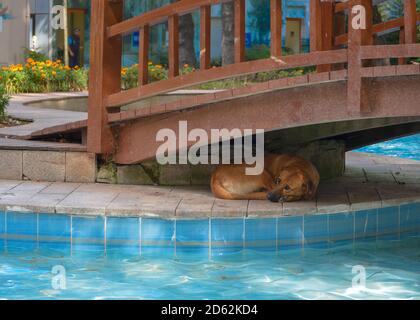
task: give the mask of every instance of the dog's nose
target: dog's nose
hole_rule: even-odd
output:
[[[278,195],[272,192],[269,192],[267,195],[267,199],[271,201],[272,202],[279,202],[280,198],[280,195]]]

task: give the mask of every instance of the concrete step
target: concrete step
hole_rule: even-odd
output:
[[[57,150],[53,151],[43,150],[32,150],[23,148],[19,149],[9,149],[0,147],[0,179],[11,180],[24,180],[35,181],[58,182],[93,183],[96,181],[97,163],[95,154],[84,152],[67,150]]]

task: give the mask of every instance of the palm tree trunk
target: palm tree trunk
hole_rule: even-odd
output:
[[[179,17],[179,56],[180,62],[179,60],[181,66],[187,64],[191,66],[196,66],[197,62],[194,45],[195,31],[195,27],[193,19],[191,14],[187,14]],[[172,3],[176,2],[180,0],[171,0],[171,4]]]
[[[222,5],[222,65],[234,64],[234,5],[233,0],[232,2],[224,3]]]

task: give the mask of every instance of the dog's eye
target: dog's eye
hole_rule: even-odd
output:
[[[277,177],[274,182],[274,183],[278,185],[279,183],[280,185],[281,179],[278,177]]]
[[[286,185],[284,189],[286,190],[290,190],[290,186],[288,185]]]

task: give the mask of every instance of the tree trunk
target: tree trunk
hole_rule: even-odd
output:
[[[233,1],[231,2],[222,4],[222,65],[234,64],[234,5]]]
[[[193,19],[191,14],[187,14],[180,17],[179,22],[179,34],[180,66],[187,64],[191,66],[196,66],[197,62],[194,45],[195,31],[195,27]]]
[[[180,62],[179,60],[181,66],[187,64],[191,66],[197,66],[197,61],[195,53],[194,43],[195,33],[195,27],[193,19],[191,14],[187,14],[179,17],[179,56]],[[172,3],[176,2],[180,0],[171,0],[171,4]]]

